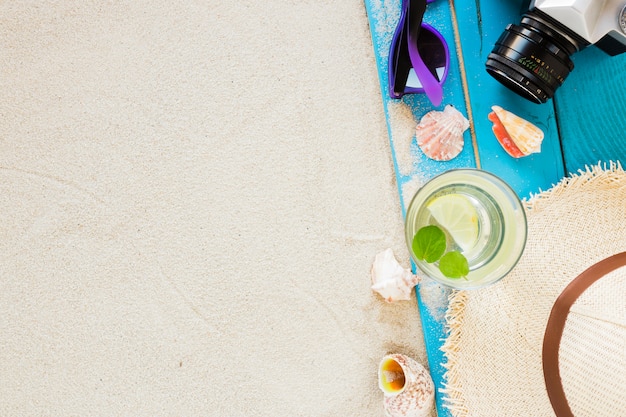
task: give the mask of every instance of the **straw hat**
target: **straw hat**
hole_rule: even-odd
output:
[[[460,291],[452,294],[446,319],[450,334],[443,348],[447,361],[447,385],[444,390],[444,396],[453,416],[529,416],[538,417],[555,415],[547,394],[542,365],[542,345],[550,313],[558,297],[569,284],[584,271],[608,257],[626,251],[626,174],[619,164],[611,163],[609,167],[596,166],[564,179],[550,190],[534,196],[525,202],[528,219],[528,240],[524,254],[517,266],[506,278],[494,285],[480,290]],[[626,382],[626,302],[626,267],[621,267],[600,279],[581,295],[571,308],[560,344],[560,369],[565,393],[574,416],[614,416],[626,409],[626,396],[623,392]]]

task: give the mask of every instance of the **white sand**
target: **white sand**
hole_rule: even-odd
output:
[[[370,291],[370,267],[375,254],[390,246],[408,267],[396,186],[367,19],[362,1],[146,1],[98,2],[64,1],[3,2],[0,6],[0,383],[0,416],[74,415],[189,416],[378,416],[384,414],[376,376],[378,362],[386,353],[400,352],[426,363],[415,301],[387,304]]]

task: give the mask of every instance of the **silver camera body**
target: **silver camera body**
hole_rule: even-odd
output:
[[[626,52],[626,2],[622,0],[533,0],[530,6],[530,10],[535,9],[539,10],[583,39],[590,44],[594,44],[609,55],[616,55]]]

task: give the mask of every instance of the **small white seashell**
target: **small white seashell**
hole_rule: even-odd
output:
[[[429,158],[439,161],[447,161],[452,159],[458,155],[462,150],[464,145],[463,133],[469,128],[469,122],[457,109],[448,104],[443,111],[438,111],[434,110],[427,113],[422,117],[416,128],[416,139],[420,148]]]
[[[429,417],[434,404],[434,384],[428,371],[419,363],[411,358],[401,354],[391,354],[384,356],[380,363],[378,372],[379,388],[384,392],[384,408],[386,416],[391,417]]]
[[[525,156],[534,153],[539,153],[541,150],[541,144],[544,137],[544,132],[536,126],[524,119],[498,106],[493,106],[492,109],[500,121],[510,138]]]
[[[421,278],[411,273],[411,271],[403,268],[397,261],[391,248],[390,248],[376,255],[371,269],[372,283],[372,290],[378,293],[388,302],[392,302],[402,300],[410,300],[412,289],[420,282]]]

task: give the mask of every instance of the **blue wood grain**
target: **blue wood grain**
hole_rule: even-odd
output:
[[[561,140],[567,172],[575,172],[587,165],[594,165],[600,162],[605,163],[609,161],[626,161],[626,53],[612,58],[593,46],[573,55],[575,68],[557,92],[555,100],[561,135]]]
[[[400,0],[365,0],[382,94],[383,108],[387,122],[389,140],[392,152],[403,218],[409,201],[412,196],[405,188],[412,183],[423,183],[433,176],[453,168],[476,166],[470,133],[466,132],[464,137],[465,143],[464,149],[458,157],[448,162],[438,162],[430,160],[423,155],[412,139],[410,149],[401,149],[408,142],[399,136],[407,134],[401,126],[406,124],[406,117],[410,118],[409,122],[415,125],[424,114],[435,109],[424,95],[406,95],[400,101],[389,98],[387,63],[390,43],[400,12]],[[428,358],[428,364],[433,381],[438,389],[443,388],[445,371],[443,364],[445,360],[440,349],[446,335],[444,315],[447,304],[447,289],[429,281],[417,287],[417,300],[424,331],[424,340]],[[454,48],[454,32],[451,20],[449,4],[444,1],[439,1],[428,5],[424,20],[441,32],[451,47],[451,70],[444,86],[444,96],[442,104],[437,110],[442,110],[445,105],[452,104],[463,113],[467,114],[459,64]],[[415,167],[408,172],[402,166],[398,156],[408,152],[416,163]],[[436,396],[437,411],[439,416],[450,416],[449,411],[444,407],[441,394],[437,389]]]
[[[528,197],[530,193],[535,193],[540,189],[547,190],[565,174],[554,107],[550,104],[538,105],[518,96],[499,83],[485,71],[485,63],[489,54],[508,23],[519,23],[521,7],[520,2],[495,0],[476,0],[472,1],[455,2],[455,9],[458,17],[459,35],[464,60],[476,139],[479,150],[481,168],[494,173],[501,177],[515,189],[521,197]],[[492,131],[492,123],[486,118],[494,105],[498,105],[528,120],[543,130],[545,135],[541,152],[519,159],[512,158],[505,152],[497,141]]]

